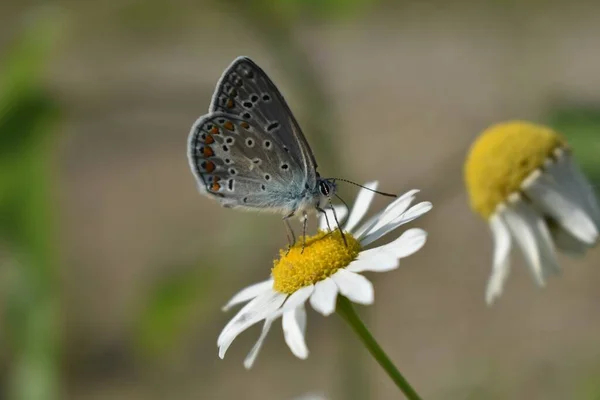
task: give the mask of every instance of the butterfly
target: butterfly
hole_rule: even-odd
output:
[[[207,114],[200,117],[192,126],[188,141],[188,159],[201,193],[219,201],[224,207],[281,213],[286,224],[290,246],[295,243],[295,237],[288,220],[295,215],[301,217],[306,232],[307,213],[314,210],[324,213],[324,209],[337,189],[335,179],[325,179],[320,177],[314,155],[300,127],[280,91],[264,71],[248,57],[238,57],[226,69],[217,83]]]

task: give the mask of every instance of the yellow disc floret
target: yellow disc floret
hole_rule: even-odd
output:
[[[273,288],[278,292],[290,294],[305,286],[314,284],[330,276],[340,269],[345,267],[358,256],[360,249],[360,244],[350,233],[345,233],[346,245],[339,231],[331,233],[322,231],[317,234],[307,238],[303,250],[302,240],[298,241],[289,251],[281,250],[279,259],[274,261],[274,266],[271,271],[274,282]]]
[[[464,167],[466,185],[470,198],[471,208],[487,219],[492,215],[499,204],[504,203],[510,194],[519,191],[522,183],[532,172],[541,167],[548,158],[552,157],[553,151],[560,147],[567,148],[566,143],[562,137],[549,128],[531,123],[519,121],[513,121],[494,125],[484,131],[474,143],[471,148]]]

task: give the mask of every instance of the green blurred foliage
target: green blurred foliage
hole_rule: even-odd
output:
[[[43,69],[54,46],[56,29],[55,21],[44,16],[33,21],[9,51],[0,74],[0,241],[3,251],[2,255],[3,267],[10,269],[10,281],[7,285],[4,330],[7,340],[10,380],[7,396],[14,399],[33,400],[55,399],[59,397],[60,331],[57,279],[57,257],[53,235],[53,209],[50,195],[53,182],[51,165],[53,154],[54,130],[59,117],[58,106],[43,86]]]
[[[600,107],[587,106],[585,107],[570,107],[558,108],[551,112],[549,119],[549,124],[566,137],[569,144],[572,148],[577,161],[598,193],[600,185]]]
[[[195,265],[184,268],[171,268],[177,272],[171,276],[158,280],[151,289],[144,303],[144,308],[137,321],[136,342],[138,349],[143,356],[156,357],[160,358],[175,347],[184,332],[188,331],[192,320],[198,320],[203,318],[202,312],[204,304],[214,295],[213,291],[216,274],[215,268],[199,265]]]
[[[600,381],[598,377],[600,373],[600,365],[596,364],[591,366],[587,372],[581,375],[580,381],[578,383],[577,388],[575,394],[573,398],[577,400],[600,400]]]

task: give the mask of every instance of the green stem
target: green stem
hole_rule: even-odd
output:
[[[337,305],[337,310],[343,319],[348,323],[371,354],[403,393],[410,400],[421,400],[421,398],[399,371],[387,355],[373,337],[368,329],[364,324],[356,313],[350,301],[345,297],[339,295]]]

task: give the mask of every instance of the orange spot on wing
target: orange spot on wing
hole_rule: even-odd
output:
[[[205,141],[206,144],[210,144],[214,143],[215,140],[214,139],[211,135],[207,135]]]
[[[213,183],[211,186],[211,190],[214,191],[218,191],[221,187],[222,186],[218,183]]]
[[[215,165],[212,161],[208,161],[205,166],[205,171],[208,173],[210,173],[214,171],[216,167]]]
[[[234,107],[234,101],[232,99],[228,99],[227,104],[226,102],[226,107],[230,109]]]
[[[212,126],[214,127],[208,132],[212,134],[214,134],[212,135],[218,134],[220,133],[218,128],[216,126]]]
[[[249,129],[249,124],[246,122],[244,121],[239,124],[245,129]]]
[[[214,151],[208,146],[206,146],[202,148],[203,155],[205,158],[210,157],[214,155]]]
[[[226,121],[223,125],[223,127],[230,131],[233,131],[234,129],[234,127],[231,121]]]

